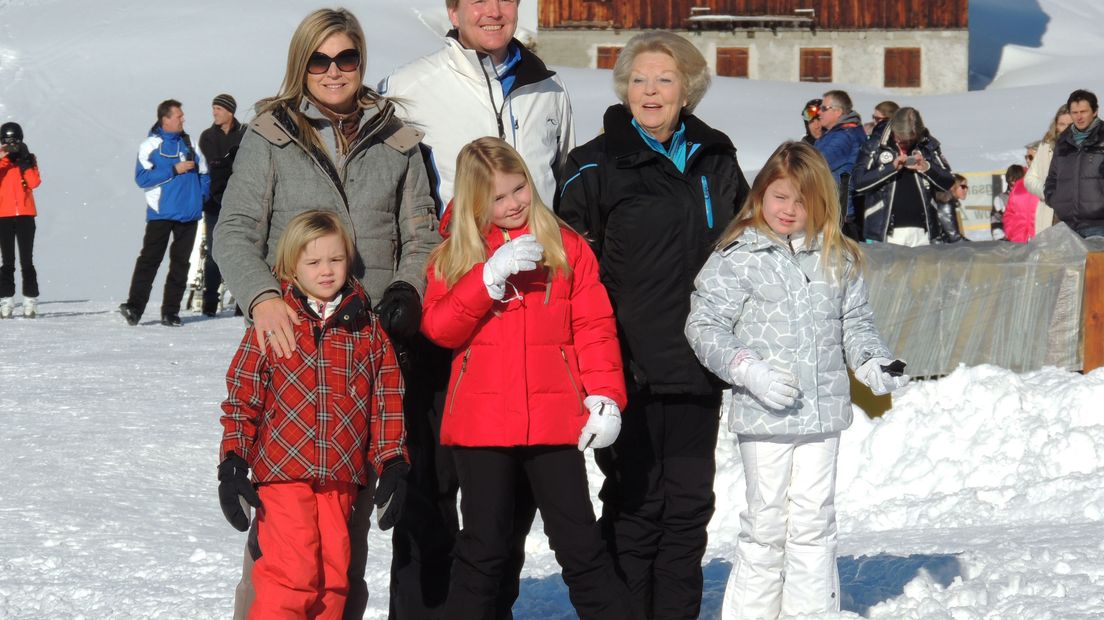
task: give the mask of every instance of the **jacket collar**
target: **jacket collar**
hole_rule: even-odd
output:
[[[633,118],[626,105],[618,103],[609,107],[604,114],[603,125],[606,138],[605,145],[607,154],[614,159],[636,154],[659,156],[642,138],[632,123]],[[680,116],[685,128],[685,138],[688,143],[701,145],[698,152],[714,147],[736,150],[731,141],[724,133],[710,127],[693,115],[685,112]]]
[[[336,310],[326,322],[353,331],[357,323],[365,316],[370,305],[367,295],[362,286],[355,279],[351,279],[341,291],[342,298]],[[295,309],[301,320],[318,321],[317,317],[312,311],[308,310],[309,298],[298,287],[291,283],[285,282],[281,284],[284,299],[291,307]]]
[[[741,233],[740,242],[745,245],[749,251],[757,251],[774,249],[783,250],[788,253],[789,249],[785,247],[786,240],[764,232],[754,226],[750,226]],[[794,249],[794,253],[809,252],[820,250],[823,233],[819,233],[812,238],[811,245],[806,245],[807,240],[803,239],[800,245]]]
[[[490,56],[465,47],[459,42],[457,29],[448,31],[445,39],[449,56],[455,69],[473,79],[484,80],[484,76],[495,76],[494,63]],[[510,46],[520,51],[520,58],[516,66],[516,77],[511,92],[524,86],[541,82],[555,75],[544,63],[541,59],[530,51],[516,39],[511,39]]]
[[[489,252],[493,252],[503,245],[508,241],[531,232],[528,224],[518,228],[509,230],[499,228],[492,225],[484,235]]]
[[[861,118],[856,112],[852,111],[842,116],[833,127],[825,133],[829,133],[837,131],[841,131],[855,127],[860,127],[862,123]]]

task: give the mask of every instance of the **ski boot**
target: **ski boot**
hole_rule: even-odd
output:
[[[23,316],[26,318],[37,318],[37,297],[25,297],[23,303]]]
[[[0,319],[9,319],[13,317],[14,303],[14,297],[4,297],[0,299]]]

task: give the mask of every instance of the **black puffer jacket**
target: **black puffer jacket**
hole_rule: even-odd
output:
[[[866,240],[884,242],[894,227],[894,195],[899,183],[905,182],[916,183],[924,207],[924,222],[931,241],[935,242],[960,240],[961,236],[953,217],[948,220],[948,231],[940,223],[935,195],[936,191],[950,191],[955,179],[942,153],[939,142],[926,131],[914,146],[932,166],[924,174],[903,168],[895,169],[894,162],[900,150],[887,122],[878,139],[873,136],[863,145],[852,175],[851,184],[854,194],[864,196],[863,235]]]
[[[1085,139],[1079,146],[1074,142],[1072,125],[1057,137],[1054,149],[1054,154],[1046,181],[1044,192],[1046,203],[1053,208],[1058,219],[1074,230],[1104,226],[1104,146],[1104,122],[1096,121]]]
[[[740,208],[749,190],[730,138],[691,115],[684,115],[688,153],[686,171],[681,173],[670,159],[649,148],[633,126],[630,112],[619,103],[609,108],[604,115],[604,134],[571,151],[556,198],[556,212],[589,240],[599,259],[601,280],[610,294],[616,316],[630,389],[648,386],[653,393],[707,394],[717,389],[717,380],[699,364],[683,335],[694,278],[709,255],[716,240]]]

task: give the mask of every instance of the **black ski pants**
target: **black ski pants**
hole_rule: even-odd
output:
[[[519,477],[527,478],[541,513],[546,535],[560,565],[573,607],[581,620],[619,620],[632,617],[632,605],[627,588],[617,575],[595,519],[588,488],[584,456],[574,445],[497,448],[457,447],[453,449],[460,481],[463,528],[457,538],[446,616],[451,620],[490,620],[496,617],[503,572],[509,562],[515,515],[515,491]]]
[[[39,297],[37,273],[33,264],[33,249],[36,225],[34,216],[12,216],[0,218],[0,266],[0,297],[13,297],[15,292],[14,274],[15,268],[16,245],[18,245],[18,253],[22,279],[22,293],[24,297]]]
[[[612,447],[596,451],[596,460],[606,477],[600,496],[603,503],[601,522],[603,535],[632,594],[637,613],[649,619],[698,619],[704,583],[701,564],[707,544],[706,528],[716,508],[713,487],[716,468],[715,451],[719,427],[720,392],[709,396],[633,394],[623,415],[623,429]]]
[[[219,288],[222,283],[222,277],[218,266],[213,257],[213,251],[215,239],[214,230],[219,217],[218,209],[204,210],[204,215],[206,242],[206,252],[204,262],[204,279],[203,306],[204,310],[217,310],[219,299]]]
[[[408,487],[403,517],[393,530],[389,620],[441,620],[446,618],[445,606],[453,564],[453,549],[459,529],[457,499],[460,486],[452,448],[440,444],[440,432],[452,352],[431,344],[419,335],[410,345],[409,362],[404,370],[407,388],[404,404],[407,445],[412,468],[408,476]],[[515,493],[515,512],[510,543],[510,556],[503,571],[494,618],[502,620],[512,619],[512,607],[519,594],[520,575],[524,561],[525,540],[535,516],[536,506],[526,478],[520,476]]]
[[[162,316],[179,314],[181,301],[186,287],[191,255],[197,230],[197,221],[183,222],[164,220],[147,221],[141,252],[137,259],[130,287],[127,304],[140,315],[144,313],[156,274],[168,247],[169,253],[169,266],[164,288],[161,310]],[[170,235],[172,239],[170,248]]]

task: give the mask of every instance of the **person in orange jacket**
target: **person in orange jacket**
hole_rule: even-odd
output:
[[[37,212],[32,191],[40,185],[41,180],[35,155],[30,153],[23,139],[23,131],[19,123],[9,122],[0,126],[0,261],[0,318],[12,318],[14,310],[15,283],[14,279],[16,246],[18,245],[20,266],[22,275],[23,315],[28,318],[37,316],[37,300],[39,293],[37,274],[33,262],[33,246],[36,227],[35,219]]]
[[[271,346],[260,349],[255,325],[248,326],[227,373],[228,396],[223,405],[219,499],[225,517],[238,531],[251,528],[241,500],[257,508],[249,545],[253,560],[252,581],[257,596],[249,611],[249,619],[300,618],[340,620],[349,590],[350,534],[348,525],[358,493],[369,493],[376,477],[375,498],[380,529],[388,529],[401,517],[408,467],[402,404],[404,384],[394,351],[359,282],[349,274],[354,253],[352,239],[335,212],[308,211],[291,219],[277,245],[275,273],[281,281],[284,300],[297,314],[293,355],[281,356]],[[261,337],[270,342],[276,333],[268,331]]]
[[[509,558],[517,480],[523,476],[529,482],[579,618],[626,618],[632,615],[629,591],[617,575],[598,528],[589,495],[583,450],[611,445],[621,429],[620,412],[627,399],[615,322],[608,295],[599,280],[597,260],[586,242],[542,204],[528,169],[518,152],[500,138],[484,137],[466,145],[457,157],[455,192],[446,240],[431,254],[421,331],[434,343],[454,351],[440,438],[443,445],[452,446],[460,483],[463,527],[457,539],[445,616],[454,619],[493,617],[502,572]]]

